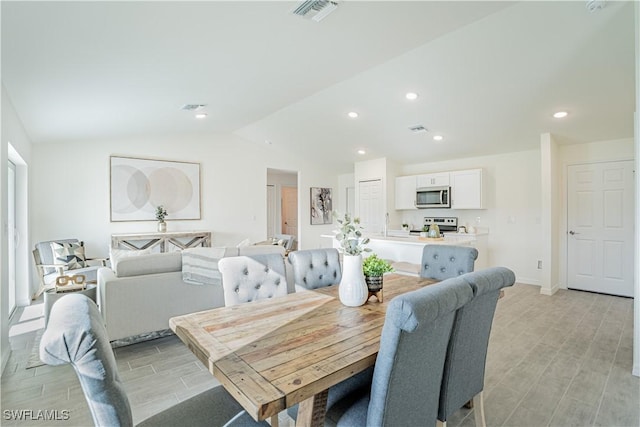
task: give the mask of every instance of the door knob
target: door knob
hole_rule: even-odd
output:
[[[572,235],[581,234],[577,232],[576,232],[572,230],[571,231],[570,229],[569,234]]]

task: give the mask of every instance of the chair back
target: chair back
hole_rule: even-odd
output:
[[[423,425],[435,425],[438,412],[438,399],[446,352],[456,311],[473,298],[470,285],[460,278],[455,278],[395,297],[388,305],[380,343],[380,348],[375,365],[368,408],[366,425],[376,426]]]
[[[40,343],[40,357],[43,362],[52,365],[71,364],[76,372],[96,426],[133,426],[133,420],[130,405],[118,373],[115,358],[98,308],[92,300],[81,294],[69,294],[57,301],[52,308],[48,324]]]
[[[218,267],[221,274],[224,293],[225,306],[229,306],[279,296],[287,295],[287,286],[284,259],[280,254],[264,254],[260,255],[229,257],[222,258],[218,263]]]
[[[478,256],[478,252],[476,248],[465,246],[441,245],[425,245],[423,251],[420,276],[424,278],[429,278],[437,280],[443,280],[474,271],[474,263]]]
[[[483,390],[486,357],[491,327],[501,288],[512,286],[515,281],[515,274],[510,270],[503,267],[495,267],[476,272],[465,274],[459,278],[470,285],[474,294],[473,299],[459,310],[456,316],[447,352],[440,396],[440,404],[438,418],[443,422],[466,403]]]
[[[293,249],[293,245],[295,238],[295,236],[286,234],[274,234],[274,238],[278,240],[283,240],[284,244],[284,248],[289,251],[289,250]]]
[[[339,252],[333,248],[324,249],[304,250],[291,252],[288,257],[292,265],[295,284],[297,290],[308,289],[315,289],[340,283],[341,277],[341,269],[339,256]]]

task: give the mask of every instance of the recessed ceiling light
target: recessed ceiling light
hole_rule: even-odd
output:
[[[410,100],[414,100],[418,98],[419,95],[418,94],[413,92],[410,92],[405,95],[406,99]]]
[[[207,113],[201,112],[202,113],[197,113],[195,114],[195,118],[199,119],[203,119],[207,117]]]
[[[438,141],[442,141],[444,139],[442,135],[434,135],[433,138],[433,140]]]
[[[356,152],[361,155],[367,154],[366,153],[366,151],[362,149],[361,149]]]
[[[563,118],[567,116],[569,114],[565,111],[559,111],[553,114],[554,119],[555,118]]]
[[[354,111],[348,113],[348,117],[352,118],[356,118],[360,115],[356,112],[352,112]]]

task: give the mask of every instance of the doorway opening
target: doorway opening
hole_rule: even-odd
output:
[[[295,171],[290,171],[274,169],[267,169],[267,237],[270,238],[278,237],[282,235],[293,236],[293,244],[291,249],[296,249],[299,240],[298,223],[298,173]]]

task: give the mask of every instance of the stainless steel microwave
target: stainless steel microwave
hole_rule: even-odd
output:
[[[432,187],[418,188],[416,191],[416,202],[415,204],[417,208],[450,208],[450,186],[442,186],[440,187]]]

